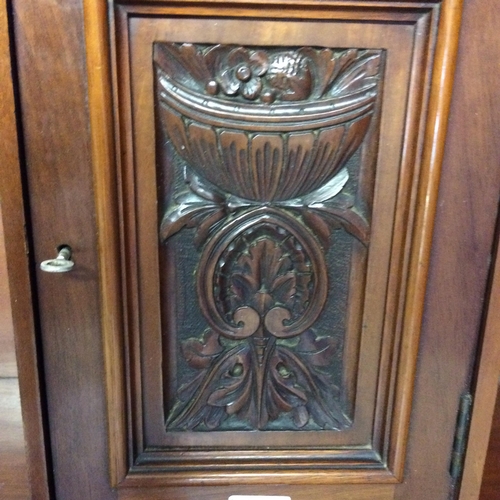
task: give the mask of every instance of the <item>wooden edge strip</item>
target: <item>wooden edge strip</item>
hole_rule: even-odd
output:
[[[500,245],[496,252],[490,295],[486,307],[487,311],[482,348],[480,355],[480,361],[474,397],[474,404],[470,428],[459,500],[475,500],[479,498],[482,482],[483,473],[487,455],[492,424],[499,384],[500,370],[500,344],[499,340],[500,318]]]
[[[84,0],[84,25],[86,46],[89,110],[92,158],[98,232],[98,249],[101,296],[101,318],[105,367],[105,379],[107,403],[110,477],[113,488],[125,477],[127,467],[126,456],[126,430],[123,381],[121,326],[120,285],[118,240],[119,242],[119,227],[116,210],[110,208],[116,198],[116,172],[114,146],[112,97],[109,55],[107,12],[107,3],[100,0]]]
[[[28,246],[25,235],[25,222],[20,163],[18,152],[18,138],[16,122],[16,111],[12,75],[7,5],[5,0],[0,0],[0,135],[2,142],[0,149],[0,163],[2,172],[0,184],[0,193],[1,213],[4,229],[8,279],[17,358],[19,385],[29,479],[32,499],[48,500],[49,496],[46,451],[41,400],[34,316],[32,305],[32,292],[28,258]]]
[[[398,446],[394,458],[394,474],[401,479],[403,475],[411,411],[419,342],[422,322],[427,281],[442,162],[444,154],[448,119],[451,102],[453,82],[456,63],[463,0],[444,0],[440,16],[436,49],[434,61],[422,163],[422,173],[418,194],[416,220],[413,236],[413,249],[410,260],[409,286],[405,308],[404,334],[401,348],[402,370],[398,378],[398,391],[401,403],[399,412],[395,417],[395,428],[396,441],[404,446]]]

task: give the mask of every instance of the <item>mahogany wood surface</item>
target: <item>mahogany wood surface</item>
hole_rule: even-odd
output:
[[[257,485],[240,486],[231,461],[212,473],[208,467],[198,472],[204,450],[195,451],[187,461],[191,468],[166,477],[149,454],[140,455],[149,444],[157,452],[155,438],[165,430],[153,421],[161,422],[161,356],[158,270],[157,196],[153,140],[152,86],[140,87],[152,77],[151,59],[134,68],[138,50],[123,33],[129,2],[117,9],[118,16],[107,29],[104,3],[90,2],[68,1],[61,5],[45,0],[33,4],[15,0],[13,6],[27,179],[34,244],[34,263],[53,256],[57,245],[64,243],[72,246],[76,269],[66,275],[36,274],[50,438],[57,498],[100,500],[118,498],[217,498],[239,493],[259,493]],[[264,486],[267,494],[290,494],[294,500],[309,498],[314,492],[319,498],[440,499],[448,498],[453,485],[447,473],[460,394],[469,389],[487,282],[500,184],[492,129],[478,117],[477,109],[489,109],[481,89],[469,88],[478,76],[469,71],[467,43],[479,29],[472,24],[465,24],[446,150],[444,144],[460,15],[460,2],[445,1],[439,29],[436,24],[419,24],[420,33],[439,34],[438,44],[418,48],[413,56],[423,63],[435,58],[432,82],[427,71],[396,76],[410,93],[407,128],[417,140],[405,142],[402,152],[390,141],[380,150],[405,160],[398,192],[412,203],[398,202],[399,216],[383,221],[380,235],[395,235],[394,273],[388,273],[388,262],[373,271],[375,283],[387,280],[395,309],[389,309],[388,322],[406,333],[391,339],[391,329],[384,330],[386,346],[380,352],[393,371],[384,370],[377,383],[382,399],[397,393],[396,403],[390,402],[385,415],[372,414],[381,435],[374,440],[389,460],[390,476],[373,474],[359,462],[354,472],[329,475],[317,467],[312,453],[302,472],[283,469],[281,479],[270,470],[262,448],[246,453],[236,448],[231,455],[253,469],[243,479]],[[436,2],[347,2],[324,4],[297,2],[286,12],[277,4],[262,10],[264,18],[304,16],[311,24],[320,17],[343,19],[367,17],[375,25],[391,13],[403,13],[400,26],[413,23],[426,8],[430,13]],[[133,37],[147,39],[156,27],[147,20],[152,14],[192,16],[199,31],[202,17],[213,14],[213,5],[202,4],[165,6],[161,1],[140,4],[141,17],[131,25]],[[237,18],[236,26],[245,27],[241,17],[253,17],[246,6],[222,4],[220,15]],[[377,204],[390,209],[395,191],[379,191]],[[471,0],[466,11],[483,18],[489,7]],[[222,42],[235,38],[228,29],[213,32]],[[364,381],[376,375],[376,367],[362,365]],[[165,484],[198,484],[187,488],[158,489]],[[412,167],[423,174],[418,182],[409,182]],[[117,50],[112,42],[108,53],[107,36],[117,32]],[[406,37],[403,27],[388,44]],[[234,483],[233,487],[201,485],[209,479],[212,484]],[[444,161],[439,197],[437,191],[442,157]],[[436,205],[437,215],[431,253],[431,236]],[[126,483],[113,490],[131,467]],[[27,401],[37,405],[41,398],[27,395]],[[368,484],[401,479],[401,484]],[[378,30],[365,27],[364,36],[369,37]],[[274,35],[279,35],[279,21],[273,21]],[[280,325],[273,322],[270,329],[280,332]],[[397,120],[385,126],[398,128]],[[334,484],[348,481],[366,484]],[[27,356],[20,367],[29,366]],[[382,312],[373,307],[373,317]],[[401,283],[410,284],[402,293]],[[365,410],[365,421],[373,410]],[[290,484],[268,486],[269,482]],[[286,445],[286,436],[277,440]]]
[[[166,37],[175,28],[174,37],[191,37],[190,31],[203,33],[205,41],[223,41],[237,43],[237,32],[256,30],[248,42],[255,44],[271,30],[276,44],[288,33],[298,33],[298,24],[290,22],[285,25],[271,19],[257,24],[244,20],[235,21],[222,19],[217,21],[199,19],[189,20],[185,22],[131,17],[136,9],[129,7],[123,14],[131,12],[130,29],[125,18],[120,20],[120,38],[122,42],[118,49],[117,63],[120,77],[117,84],[124,102],[122,114],[123,147],[125,151],[123,169],[127,180],[123,202],[128,214],[125,225],[125,235],[130,238],[137,233],[136,240],[132,240],[128,261],[133,265],[137,257],[139,270],[131,272],[129,280],[131,292],[138,304],[131,312],[131,324],[138,323],[131,332],[134,336],[133,346],[143,345],[144,355],[138,350],[135,359],[146,358],[144,381],[139,384],[136,390],[144,393],[145,414],[141,415],[141,410],[137,402],[139,418],[144,418],[146,445],[157,448],[161,443],[182,444],[182,434],[163,437],[163,423],[154,423],[160,411],[161,392],[157,392],[159,368],[162,364],[157,341],[153,335],[159,323],[158,315],[159,305],[155,282],[156,276],[157,233],[155,191],[155,166],[149,139],[152,134],[153,114],[152,97],[148,90],[152,84],[151,76],[146,70],[150,62],[148,58],[154,37]],[[397,268],[401,247],[396,246],[390,250],[387,244],[391,238],[384,233],[392,226],[389,221],[395,202],[389,191],[395,190],[397,166],[401,153],[398,148],[399,141],[393,141],[382,153],[381,164],[388,166],[381,170],[379,182],[387,188],[376,192],[376,200],[378,208],[377,222],[374,227],[371,248],[372,259],[379,264],[370,266],[368,273],[368,295],[372,300],[367,307],[366,322],[381,325],[383,305],[375,300],[383,300],[388,271],[387,262],[390,252],[393,266]],[[395,47],[412,40],[406,32],[390,25],[386,33],[385,27],[360,25],[353,23],[349,30],[338,26],[332,44],[353,43],[362,35],[361,43],[369,47],[373,44],[384,43],[393,51],[393,63],[388,66],[385,87],[388,95],[384,110],[394,110],[405,101],[405,90],[408,85],[408,74],[401,76],[396,70],[399,64],[404,65],[409,53],[406,45],[398,52]],[[361,401],[373,399],[373,389],[367,389],[368,381],[373,382],[377,361],[368,354],[377,352],[375,345],[377,333],[367,334],[363,339],[364,350],[362,355],[359,390]],[[413,99],[423,102],[420,92],[426,73],[424,69],[425,51],[431,49],[425,43],[417,44],[412,70],[416,72]],[[302,32],[296,43],[307,44],[313,33],[317,36],[315,44],[326,43],[332,36],[329,30],[321,29],[321,24],[313,22],[300,25]],[[407,227],[405,216],[405,202],[410,198],[409,191],[416,188],[416,173],[412,182],[402,182],[398,210],[395,216],[401,228]],[[401,112],[392,111],[391,118],[385,119],[382,125],[383,133],[391,137],[398,134],[404,121]],[[214,445],[223,444],[223,437],[204,433],[183,434],[192,444]],[[361,404],[358,408],[358,427],[353,427],[351,441],[359,442],[365,431],[359,422],[371,422],[370,410]],[[263,434],[252,437],[252,443],[271,444],[282,446],[285,442],[289,447],[291,443],[283,434],[275,433],[269,436]],[[414,127],[415,136],[421,115],[419,107],[415,103],[413,112],[407,118],[409,128]],[[295,434],[298,444],[305,445],[326,439],[318,435]],[[413,174],[413,161],[403,156],[402,179]],[[409,152],[416,148],[417,137],[410,134],[402,140]],[[168,277],[170,283],[164,300],[172,302],[168,295],[174,295],[178,286]],[[132,117],[128,117],[127,103],[129,91],[133,96],[132,103],[143,103],[132,108]],[[390,326],[385,327],[388,331],[383,350],[390,354],[390,340],[393,334]],[[338,440],[339,444],[349,444],[347,432],[329,438]],[[399,282],[395,278],[388,293],[391,298],[398,293]],[[195,473],[187,471],[175,481],[195,480]],[[244,434],[235,437],[240,446],[245,446],[248,438]],[[263,472],[257,474],[248,474],[247,481],[258,482]],[[129,43],[132,48],[131,69],[127,67],[127,52]],[[326,474],[310,473],[315,480],[328,481]],[[388,306],[387,317],[389,324],[397,314]],[[144,455],[143,461],[145,465],[153,464],[154,456]],[[348,474],[338,471],[338,480],[347,480]],[[293,481],[307,481],[305,471]],[[133,281],[137,275],[140,279],[137,292]],[[225,27],[226,38],[221,38],[220,26]],[[220,477],[214,472],[210,481],[219,481]],[[132,71],[132,81],[128,84],[126,75]],[[422,25],[427,25],[428,18],[422,14]],[[380,381],[380,391],[386,390],[385,383]],[[137,197],[134,203],[127,193],[132,193]],[[400,383],[403,388],[407,380],[401,376]],[[199,476],[204,482],[208,479],[205,473]],[[399,13],[393,13],[394,19],[399,21]],[[382,331],[382,326],[374,328],[374,332]],[[140,332],[150,332],[143,339]],[[170,356],[168,363],[173,364],[175,360]],[[235,476],[234,481],[238,483],[242,479]],[[382,377],[388,370],[381,368]],[[404,368],[407,364],[406,360],[400,362]],[[217,452],[213,455],[219,459],[221,453]],[[286,474],[287,480],[292,480],[292,475]],[[386,354],[386,362],[393,356]],[[263,12],[267,16],[271,16],[272,12]],[[194,252],[189,246],[185,251]],[[307,451],[302,456],[307,460]],[[405,433],[404,424],[401,431]],[[166,334],[174,335],[175,331]]]
[[[481,484],[480,496],[480,500],[495,500],[500,498],[500,399],[497,394],[495,409],[486,458]]]
[[[25,438],[28,444],[26,457],[32,497],[42,500],[48,499],[49,495],[45,440],[43,425],[43,405],[40,387],[38,348],[35,335],[32,287],[28,265],[28,257],[29,249],[26,230],[25,208],[21,178],[19,151],[18,121],[21,117],[15,113],[17,109],[14,94],[13,66],[11,58],[12,40],[10,36],[9,14],[10,4],[2,0],[0,4],[0,134],[2,141],[0,152],[1,175],[0,180],[0,196],[2,224],[2,238],[4,243],[5,257],[3,271],[8,283],[2,282],[3,294],[10,296],[10,309],[4,310],[2,316],[6,319],[0,323],[9,331],[13,331],[15,336],[16,356],[18,364],[19,388],[23,404],[22,409]],[[14,404],[16,397],[14,386],[18,384],[13,380],[11,387],[7,387],[7,401],[11,408],[6,414],[12,418],[18,411]],[[7,435],[7,448],[17,449],[11,438],[19,434],[20,429],[14,418],[3,428],[9,433],[12,429],[12,436]],[[11,466],[21,459],[21,455],[13,453]],[[18,441],[17,450],[22,449]],[[9,368],[12,374],[12,363]]]
[[[486,40],[494,40],[498,35],[496,27],[499,20],[499,11],[492,5],[479,8],[473,5],[466,5],[464,19],[461,50],[463,54],[460,60],[458,77],[456,81],[455,93],[457,105],[456,113],[466,117],[460,126],[457,122],[456,127],[463,128],[462,134],[468,134],[467,130],[475,130],[478,134],[474,140],[478,145],[477,153],[470,152],[466,146],[456,143],[452,145],[457,158],[461,157],[463,162],[477,162],[477,172],[481,172],[484,166],[495,165],[498,172],[500,142],[497,132],[500,126],[500,97],[492,85],[499,75],[497,66],[493,72],[485,70],[477,59],[487,46],[491,57],[498,57],[499,47],[497,43],[486,43]],[[498,276],[499,270],[498,249],[492,248],[491,260],[495,262],[494,274],[491,279],[491,292],[488,303],[489,310],[485,317],[484,336],[482,341],[481,354],[477,361],[477,380],[475,392],[475,405],[472,420],[460,499],[476,499],[479,494],[497,391],[500,369],[498,301]],[[488,481],[491,477],[491,472],[499,469],[499,458],[493,454],[488,465]],[[491,499],[500,498],[498,483],[495,488],[486,488],[482,495],[490,495]],[[476,174],[469,181],[485,186]],[[490,112],[477,112],[477,109],[486,109]],[[497,210],[493,202],[489,210]]]
[[[498,199],[496,195],[500,181],[498,166],[498,117],[497,108],[498,93],[490,86],[495,77],[478,62],[477,58],[487,40],[495,40],[496,23],[495,18],[497,10],[493,4],[472,2],[464,4],[463,22],[441,185],[430,278],[428,286],[427,312],[424,320],[423,341],[437,356],[431,363],[422,359],[420,366],[422,377],[417,383],[428,384],[428,398],[436,390],[442,402],[437,412],[430,404],[419,405],[417,398],[416,416],[422,411],[426,416],[422,422],[414,427],[429,450],[435,449],[436,439],[447,439],[451,446],[452,437],[441,431],[432,437],[424,429],[432,421],[441,427],[443,421],[456,415],[456,403],[451,406],[434,381],[444,376],[448,385],[459,395],[468,391],[471,376],[458,378],[452,366],[472,362],[475,342],[482,326],[482,301],[487,295],[486,283],[492,255]],[[464,488],[477,488],[468,475],[474,473],[466,461]],[[433,496],[439,497],[434,475],[430,475],[428,486],[430,491],[436,488]],[[449,460],[448,456],[432,453],[434,464]],[[451,254],[442,254],[442,244],[445,240],[455,251]],[[471,190],[486,194],[478,206]],[[423,462],[410,460],[409,466],[418,469],[423,466]],[[462,304],[458,309],[450,308],[450,299]],[[471,297],[482,297],[480,302],[471,301]],[[486,44],[496,51],[497,44]],[[437,319],[436,329],[429,327]],[[470,498],[477,498],[478,489]],[[451,196],[452,185],[457,191]],[[474,231],[474,227],[481,228],[481,232]],[[445,332],[453,332],[448,338]],[[480,413],[481,403],[476,406]],[[470,446],[474,448],[473,439]]]
[[[12,2],[16,53],[18,64],[27,181],[30,201],[31,227],[35,235],[32,259],[36,263],[56,256],[56,248],[63,243],[72,246],[74,261],[79,263],[74,273],[63,275],[42,273],[36,264],[40,328],[44,360],[44,378],[47,402],[52,461],[51,469],[55,473],[55,498],[109,498],[110,488],[107,478],[108,458],[105,449],[97,443],[106,443],[105,405],[102,344],[100,332],[99,287],[94,207],[86,99],[86,71],[83,41],[83,19],[81,2],[71,0],[62,4],[50,0],[34,3],[21,1]],[[7,249],[7,256],[19,254],[22,243],[15,248]],[[32,483],[41,489],[48,484],[45,478]],[[26,359],[19,364],[27,369],[34,363]],[[88,373],[82,369],[88,363],[94,367]],[[27,402],[39,401],[34,396],[26,398]],[[26,436],[30,442],[36,442],[34,436]],[[72,311],[69,315],[61,314],[61,310]],[[43,434],[40,430],[37,435],[40,440]],[[27,316],[25,303],[22,312]],[[16,228],[22,231],[22,222]],[[67,452],[68,460],[61,458]]]
[[[0,310],[2,313],[0,316],[0,377],[17,377],[17,367],[15,355],[14,336],[10,305],[10,296],[7,278],[6,258],[5,251],[4,232],[1,217],[0,219]]]

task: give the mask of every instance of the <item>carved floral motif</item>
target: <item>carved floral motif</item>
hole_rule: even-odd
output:
[[[339,403],[339,390],[332,378],[330,366],[338,348],[333,338],[319,335],[313,328],[324,307],[329,289],[324,255],[333,231],[341,228],[368,247],[370,226],[353,196],[342,191],[350,177],[344,165],[361,144],[370,125],[377,94],[381,52],[356,50],[257,48],[162,43],[155,46],[160,121],[178,156],[184,160],[186,188],[175,194],[165,212],[159,231],[163,242],[185,227],[195,228],[194,242],[201,252],[196,278],[199,305],[209,327],[200,338],[194,337],[181,343],[181,353],[193,376],[178,388],[177,399],[167,417],[167,428],[203,430],[226,428],[269,429],[275,421],[287,428],[344,428],[350,424]]]

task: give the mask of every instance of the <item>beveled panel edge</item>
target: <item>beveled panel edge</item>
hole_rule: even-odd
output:
[[[148,487],[163,486],[218,486],[248,484],[275,485],[281,484],[306,485],[369,484],[394,484],[400,482],[393,474],[384,467],[378,466],[369,469],[365,467],[356,469],[341,470],[337,469],[332,471],[315,468],[300,470],[282,470],[278,471],[259,468],[255,470],[235,471],[231,468],[216,471],[207,469],[189,470],[187,472],[169,471],[167,476],[163,470],[147,472],[141,467],[140,469],[131,468],[124,481],[119,484],[119,488],[138,487],[144,487],[146,482]]]
[[[139,13],[158,12],[158,8],[183,7],[197,7],[213,9],[214,5],[237,9],[242,5],[246,10],[249,5],[259,5],[263,4],[270,9],[283,9],[283,5],[288,8],[297,6],[301,7],[316,8],[320,10],[329,10],[333,7],[337,9],[337,14],[341,13],[340,9],[359,10],[362,17],[367,11],[372,12],[383,10],[397,10],[401,14],[403,10],[414,13],[426,9],[431,9],[442,2],[442,0],[429,0],[425,1],[413,0],[400,1],[396,0],[327,0],[323,1],[313,0],[274,0],[270,2],[263,0],[234,0],[230,1],[224,0],[115,0],[113,4],[121,6],[131,13]]]
[[[423,154],[417,201],[417,212],[413,231],[407,294],[404,309],[403,330],[407,332],[400,350],[400,362],[401,370],[398,374],[396,397],[401,403],[395,414],[391,440],[402,441],[404,445],[391,450],[389,457],[389,466],[400,481],[403,477],[406,448],[409,430],[415,376],[426,288],[439,186],[439,181],[444,150],[448,116],[451,102],[451,94],[458,47],[458,42],[463,0],[443,0],[439,23],[430,92],[430,98],[426,123]]]
[[[122,24],[122,26],[127,24],[127,17],[124,11],[120,9],[118,10],[118,14],[120,17],[120,21]],[[279,472],[279,464],[275,464],[274,470]],[[122,43],[125,43],[123,39],[127,38],[126,34],[122,34],[121,37],[122,39]],[[423,15],[428,15],[428,10],[424,11]],[[355,471],[352,471],[357,474],[359,473],[359,469]],[[124,73],[126,74],[128,70],[124,68]],[[171,469],[172,473],[175,473],[175,469]],[[129,92],[127,91],[129,90],[125,89],[125,93]],[[302,470],[298,475],[302,475]],[[352,480],[352,476],[348,476],[351,478],[348,480]],[[333,18],[332,20],[336,18],[332,14]],[[141,459],[139,456],[138,458],[139,462]],[[412,23],[413,26],[417,23]],[[335,482],[335,479],[332,479],[333,482]],[[335,474],[333,471],[331,475]],[[420,19],[421,15],[417,18]],[[194,14],[193,17],[195,17]],[[168,481],[168,479],[165,480]],[[207,14],[208,15],[211,13]]]
[[[339,0],[329,0],[325,2],[318,2],[314,0],[293,0],[289,3],[285,0],[268,3],[263,0],[229,2],[225,0],[219,0],[215,2],[199,1],[177,1],[159,0],[153,3],[143,3],[139,0],[122,1],[118,0],[113,4],[123,18],[136,16],[163,15],[213,16],[215,12],[218,17],[256,18],[254,9],[259,9],[258,18],[265,17],[275,19],[311,19],[326,20],[331,19],[347,21],[376,22],[384,23],[392,21],[415,24],[423,13],[431,11],[439,6],[443,0],[414,4],[406,2],[392,2],[373,0],[346,2]],[[262,10],[261,2],[265,4],[266,10]]]
[[[406,102],[406,98],[402,101],[401,101],[403,105],[402,107],[404,108],[404,102]],[[409,50],[407,55],[409,56],[411,54],[411,50]],[[410,59],[405,59],[405,61],[408,60],[408,64],[409,66]],[[413,39],[413,35],[409,38]],[[388,247],[388,250],[387,255],[390,249]],[[175,19],[172,17],[170,17],[170,19]],[[375,378],[376,376],[376,372],[374,376]],[[136,19],[132,18],[130,18],[134,20]],[[139,19],[143,19],[145,18],[141,18]],[[381,29],[384,29],[382,28],[378,27]],[[419,114],[418,114],[419,116],[417,118],[421,115]],[[405,121],[403,120],[402,120],[403,122]]]
[[[123,388],[111,387],[111,390],[114,394],[114,396],[110,397],[108,401],[108,403],[111,407],[116,409],[116,405],[119,400],[123,397],[123,394],[122,394],[118,396],[118,392],[122,390],[123,390]],[[108,354],[106,357],[107,361],[109,359],[108,356],[112,357],[116,357],[116,359],[112,360],[114,359],[109,360],[110,365],[107,365],[107,367],[116,369],[117,365],[114,363],[120,364],[122,361],[118,353],[118,355],[117,356],[116,352],[112,352],[109,350],[107,350]],[[103,105],[102,96],[101,97],[97,96],[94,96],[95,102],[99,102],[101,106],[101,108],[105,108],[109,106],[109,104]],[[446,0],[444,1],[445,7],[451,4],[451,7],[448,7],[448,10],[453,9],[453,3],[459,3],[458,1],[452,0],[448,1]],[[422,283],[422,277],[421,279],[422,274],[427,274],[421,272],[416,274],[418,278],[420,275],[419,283]],[[123,436],[125,436],[126,432],[125,431],[125,427],[123,424],[123,428],[118,432],[123,432]],[[343,5],[347,5],[347,4],[351,5],[354,3],[350,2],[339,2]],[[393,5],[386,2],[383,4],[387,7],[388,6],[392,8],[394,7]],[[109,382],[112,387],[114,384],[113,379],[111,375]],[[118,477],[122,474],[118,472],[118,468],[115,471],[115,476]],[[95,71],[102,70],[102,68],[98,69],[93,68],[95,69],[89,69],[90,72]],[[415,325],[419,320],[415,318],[413,318],[413,324]],[[428,210],[424,213],[426,213],[428,217],[430,213],[431,215],[432,209],[431,211]],[[406,1],[405,5],[411,5],[412,8],[414,8],[414,5],[407,2]],[[407,383],[406,386],[414,387],[413,386],[413,382],[410,383],[412,384]],[[103,187],[101,193],[102,194],[106,191],[106,187]],[[410,407],[408,411],[408,417],[405,422],[408,422],[409,414],[409,410],[411,410],[411,404]],[[98,2],[95,2],[97,6],[98,7],[94,6],[95,9],[99,8]],[[397,8],[401,8],[402,6],[400,2]],[[92,7],[89,2],[89,6],[87,10],[92,8]],[[412,345],[415,345],[415,339],[413,339]],[[109,114],[110,118],[112,116],[112,112],[110,112]],[[428,226],[426,224],[427,232],[429,231]],[[115,453],[115,459],[119,454]],[[434,163],[433,162],[431,166],[435,166],[435,161]],[[118,336],[114,341],[115,341],[119,340]],[[366,3],[362,1],[363,5],[366,5]],[[113,447],[113,443],[110,443],[111,447]],[[429,244],[428,249],[430,252],[430,246]],[[359,4],[359,2],[354,2],[355,4]],[[439,2],[435,2],[431,5],[433,5]],[[103,18],[105,18],[105,14],[103,14]],[[435,175],[431,178],[435,179]],[[105,260],[106,262],[105,258],[104,261],[100,264],[102,265]],[[426,219],[424,216],[424,223]],[[114,401],[111,401],[113,398],[114,397]],[[446,9],[444,9],[444,12],[446,12]],[[106,101],[107,104],[110,101]],[[103,159],[104,157],[104,153],[102,157]],[[108,209],[109,209],[113,207],[108,207]],[[415,267],[415,264],[413,264],[413,267]],[[116,437],[119,437],[117,433]],[[424,279],[424,284],[425,282],[425,277]],[[421,318],[421,313],[420,315],[420,320]],[[418,344],[418,339],[417,341],[417,346]],[[106,201],[109,203],[109,200]],[[422,251],[419,253],[422,254]],[[402,455],[403,455],[404,458],[404,452]],[[116,481],[113,483],[116,484]],[[100,76],[104,78],[102,75]],[[413,257],[414,261],[415,257]],[[107,373],[109,373],[108,371],[107,369]],[[422,216],[419,217],[422,218]],[[120,407],[123,408],[123,406]],[[304,4],[303,2],[302,5]],[[100,9],[103,10],[105,9]],[[108,110],[109,112],[109,107]],[[105,337],[106,339],[106,334]],[[416,357],[416,352],[415,355]],[[124,470],[123,468],[122,471]]]
[[[83,3],[87,70],[92,163],[98,233],[99,263],[101,303],[101,317],[105,371],[105,381],[107,401],[107,419],[109,446],[109,470],[111,485],[115,486],[126,474],[127,466],[126,446],[114,443],[126,443],[126,427],[124,407],[126,403],[125,394],[123,357],[122,312],[120,301],[121,292],[119,242],[118,204],[115,159],[113,111],[113,101],[111,79],[107,7],[105,3],[99,0],[88,0]]]

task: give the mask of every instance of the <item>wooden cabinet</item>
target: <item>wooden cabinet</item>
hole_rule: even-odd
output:
[[[496,141],[495,82],[494,7],[468,2],[460,36],[461,1],[453,0],[422,2],[369,1],[211,2],[14,0],[10,6],[16,90],[33,298],[24,300],[25,314],[31,302],[35,326],[17,335],[32,347],[20,359],[27,389],[41,382],[41,394],[25,398],[47,433],[33,453],[46,449],[47,482],[56,499],[225,499],[237,494],[348,499],[444,499],[458,493],[472,398],[474,366],[489,286],[500,179]],[[46,273],[37,265],[63,246],[70,246],[75,267],[68,273]],[[37,352],[38,372],[28,365]]]

